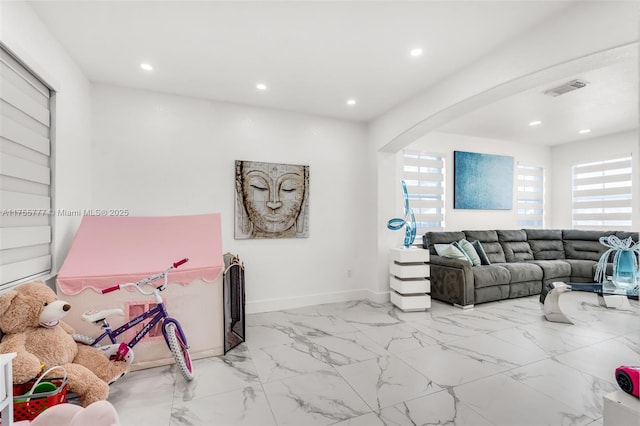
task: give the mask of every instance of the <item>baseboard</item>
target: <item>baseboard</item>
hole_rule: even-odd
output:
[[[389,301],[389,292],[375,292],[369,289],[358,289],[346,291],[325,293],[284,298],[265,299],[254,301],[246,301],[245,310],[246,314],[276,311],[280,310],[300,308],[306,306],[367,299],[377,303],[384,303]]]

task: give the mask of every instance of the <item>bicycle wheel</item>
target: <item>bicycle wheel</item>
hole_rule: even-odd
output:
[[[177,365],[185,379],[185,380],[190,381],[194,379],[193,368],[189,351],[186,343],[186,339],[174,322],[168,322],[165,326],[165,335],[170,349],[173,355]]]

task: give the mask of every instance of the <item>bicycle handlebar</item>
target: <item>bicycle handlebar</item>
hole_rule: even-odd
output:
[[[147,293],[141,290],[140,287],[141,286],[148,284],[161,278],[165,278],[165,285],[166,281],[167,274],[171,269],[175,269],[189,261],[189,258],[185,258],[173,263],[171,266],[161,273],[150,276],[141,280],[136,283],[130,283],[120,284],[100,290],[104,294],[119,290],[123,287],[129,287],[133,286],[140,292],[146,295],[150,295],[154,293]]]
[[[120,289],[120,285],[114,285],[116,286],[109,287],[102,290],[102,294],[104,294],[112,292]]]
[[[189,261],[189,259],[188,258],[184,258],[174,263],[173,264],[173,268],[177,268],[183,264]]]

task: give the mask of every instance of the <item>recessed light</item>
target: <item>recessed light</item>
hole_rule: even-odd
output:
[[[541,124],[542,122],[538,120],[534,121],[531,121],[529,124],[529,126],[536,126]]]
[[[356,105],[356,103],[357,103],[355,99],[349,99],[346,101],[347,105],[352,106]]]
[[[590,133],[591,131],[591,129],[581,129],[583,130],[578,130],[580,131],[577,133],[582,134]]]
[[[410,51],[410,55],[415,57],[420,56],[423,54],[423,49],[421,48],[415,48]]]
[[[263,91],[267,89],[267,88],[266,84],[262,83],[258,83],[256,86],[257,89]]]
[[[150,71],[154,70],[153,69],[153,66],[151,64],[145,63],[141,63],[140,66],[143,70]]]

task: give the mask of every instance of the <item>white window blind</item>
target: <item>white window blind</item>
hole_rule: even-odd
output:
[[[404,158],[404,169],[403,176],[409,197],[409,203],[415,215],[417,230],[416,235],[420,236],[429,231],[444,231],[445,221],[445,169],[444,154],[434,154],[405,150],[403,154]],[[416,244],[423,243],[416,238]]]
[[[631,229],[632,223],[632,157],[627,157],[572,166],[572,223],[574,228],[589,229]]]
[[[518,164],[517,169],[517,193],[516,197],[517,219],[518,226],[525,228],[543,228],[544,224],[544,167]]]
[[[52,232],[51,215],[51,193],[50,90],[37,78],[4,49],[0,48],[0,246],[0,288],[51,272],[52,261],[51,236]]]

